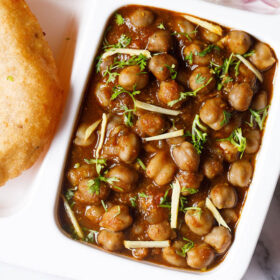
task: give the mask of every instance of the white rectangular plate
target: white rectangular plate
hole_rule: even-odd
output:
[[[22,176],[10,182],[0,190],[0,236],[0,260],[8,263],[15,264],[50,273],[80,279],[107,278],[112,277],[120,279],[150,279],[154,277],[162,280],[179,279],[228,280],[241,278],[249,263],[255,246],[277,181],[280,167],[280,146],[278,141],[280,134],[278,113],[280,109],[280,86],[277,69],[273,97],[261,150],[259,154],[254,176],[233,244],[226,258],[217,268],[205,273],[181,271],[135,261],[95,249],[68,238],[60,231],[57,221],[57,200],[64,163],[71,134],[93,58],[108,17],[119,7],[128,4],[152,5],[150,0],[105,0],[101,1],[79,0],[29,0],[28,2],[38,18],[55,53],[64,87],[69,90],[68,99],[61,124],[57,134],[44,160]],[[246,31],[272,46],[280,58],[280,39],[276,31],[280,23],[279,16],[260,15],[194,0],[183,1],[179,0],[153,0],[152,6],[188,13],[218,22],[223,25]]]

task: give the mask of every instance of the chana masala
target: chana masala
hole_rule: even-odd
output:
[[[272,93],[272,84],[276,62],[274,52],[269,46],[243,31],[230,29],[196,17],[155,8],[139,6],[126,6],[121,8],[109,19],[90,80],[67,161],[59,208],[60,225],[74,238],[139,260],[146,260],[168,266],[205,271],[221,262],[233,242],[234,234],[245,198],[253,176],[256,155],[260,147]]]

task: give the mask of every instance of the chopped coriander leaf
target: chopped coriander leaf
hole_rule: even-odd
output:
[[[198,73],[195,78],[196,83],[199,84],[203,84],[206,78],[204,76],[203,77],[201,73]]]
[[[102,177],[102,175],[100,180],[105,182],[111,185],[115,182],[119,182],[119,178],[115,177]],[[116,188],[122,191],[123,191],[123,189],[119,187],[115,186],[113,187]]]
[[[232,63],[233,63],[232,58],[233,60],[233,53],[231,53],[230,57],[225,59],[224,63],[222,67],[223,67],[223,74],[224,76],[228,74],[229,68]]]
[[[137,158],[137,162],[143,170],[146,170],[146,167],[142,160],[139,158]]]
[[[105,166],[106,166],[106,159],[84,159],[84,161],[88,164],[95,164],[99,163],[97,164],[101,164]]]
[[[120,107],[122,108],[121,109],[125,110],[124,111],[124,121],[125,125],[132,127],[133,125],[132,118],[133,120],[133,111],[134,113],[135,109],[127,109],[129,108],[125,105],[124,105]]]
[[[180,256],[184,257],[185,258],[187,254],[187,252],[193,248],[194,246],[194,242],[189,239],[188,239],[184,237],[183,236],[183,240],[188,242],[180,248],[182,249],[180,250],[176,250],[176,253]]]
[[[220,90],[222,89],[224,85],[228,84],[228,83],[233,81],[233,80],[232,78],[228,76],[224,76],[221,82],[217,85],[217,89]]]
[[[181,193],[186,192],[188,192],[188,194],[194,194],[198,192],[199,190],[194,188],[190,188],[184,187],[181,189]]]
[[[101,200],[101,203],[106,213],[108,211],[107,207],[104,201],[105,200]]]
[[[255,50],[252,50],[244,54],[243,55],[244,58],[252,56],[255,52]]]
[[[165,67],[169,70],[171,77],[171,79],[174,79],[172,80],[176,79],[177,75],[177,71],[174,69],[176,68],[175,64],[173,64],[170,66],[166,64],[165,63]]]
[[[103,77],[106,77],[108,74],[108,77],[106,83],[107,84],[113,82],[111,83],[115,82],[117,76],[119,76],[119,73],[115,72],[111,72],[112,70],[112,65],[109,66],[111,67],[107,67],[107,68],[103,73]]]
[[[119,38],[117,43],[115,44],[109,44],[107,40],[108,39],[104,39],[103,46],[103,50],[104,48],[106,52],[107,51],[110,49],[110,50],[120,48],[126,48],[131,42],[131,38],[125,35],[126,34],[121,34],[121,36]]]
[[[84,161],[88,164],[96,164],[96,170],[99,175],[100,175],[101,171],[106,165],[106,159],[84,159]]]
[[[80,163],[75,163],[74,166],[75,170],[76,169],[80,167]]]
[[[158,29],[165,30],[165,27],[163,23],[160,23],[157,27]]]
[[[96,194],[99,195],[100,191],[100,179],[98,178],[94,178],[96,179],[92,179],[88,180],[87,184],[88,188],[88,192],[92,195]]]
[[[222,70],[222,66],[218,64],[214,63],[216,62],[210,61],[210,72],[218,77],[220,77],[221,72]]]
[[[14,81],[14,77],[9,75],[8,77],[7,75],[7,80],[13,82]]]
[[[115,20],[116,24],[120,26],[120,25],[124,24],[124,19],[121,14],[117,13],[115,15]]]
[[[92,243],[96,242],[95,241],[95,235],[99,232],[97,231],[85,228],[83,228],[84,231],[88,231],[89,232],[87,236],[85,237],[84,241]]]
[[[187,61],[189,65],[192,65],[193,63],[193,53],[191,52],[190,51],[189,55],[185,56],[185,60]]]
[[[171,188],[168,188],[165,192],[164,196],[160,198],[160,206],[161,208],[163,204],[164,205],[167,201],[167,197],[169,192]],[[168,201],[168,206],[169,204],[171,208],[171,203],[169,202]]]
[[[185,211],[195,211],[194,214],[196,214],[200,217],[202,213],[202,209],[199,207],[189,207],[185,208]]]
[[[242,134],[242,129],[240,128],[238,128],[234,130],[231,135],[227,138],[221,139],[216,140],[219,141],[228,141],[235,146],[240,153],[241,153],[240,157],[241,159],[246,148],[246,139]]]
[[[168,104],[168,106],[172,106],[181,101],[185,99],[187,99],[185,98],[189,96],[193,96],[195,97],[199,91],[208,85],[213,79],[213,77],[212,77],[207,81],[208,82],[195,90],[191,92],[181,92],[180,95],[179,99],[170,101]]]
[[[120,187],[114,185],[113,188],[114,188],[122,192],[124,191],[124,189]]]
[[[130,59],[126,60],[117,60],[116,58],[112,66],[112,69],[121,69],[125,67],[126,66],[130,66],[137,65],[139,66],[141,71],[143,71],[145,68],[146,67],[148,58],[145,55],[141,54],[137,56],[137,55],[132,56]]]
[[[70,201],[73,197],[75,193],[76,190],[77,192],[77,186],[73,188],[71,188],[66,190],[65,195],[65,199],[66,197],[67,201]]]
[[[188,33],[186,32],[176,32],[176,31],[170,34],[173,35],[179,35],[184,36],[191,42],[192,40],[190,35],[194,34],[196,35],[198,31],[198,29],[197,31],[198,26],[195,28],[196,29]]]
[[[207,139],[207,134],[206,132],[207,128],[200,123],[199,116],[200,115],[196,114],[192,126],[192,142],[198,154],[199,154],[202,152],[203,146],[205,143]]]
[[[136,204],[137,196],[136,196],[129,198],[129,199],[131,203],[131,206],[135,208],[136,206]]]
[[[129,95],[135,103],[135,99],[134,96],[140,94],[140,91],[139,90],[135,90],[135,85],[133,91],[130,91],[132,92],[126,90],[122,87],[118,85],[113,88],[113,93],[111,97],[111,100],[113,100],[117,98],[120,94],[125,93]]]
[[[235,72],[235,77],[238,77],[239,73],[239,67],[241,63],[240,59],[239,61],[237,61],[234,68]]]
[[[185,209],[185,204],[187,204],[187,198],[183,196],[180,196],[179,201],[179,211],[183,212],[187,211]]]
[[[220,48],[217,46],[212,44],[210,45],[209,45],[202,51],[195,54],[201,57],[202,57],[206,56],[208,53],[212,52],[213,49],[215,49],[220,51]]]
[[[224,118],[221,122],[220,125],[223,126],[229,123],[231,117],[231,113],[227,111],[224,110],[223,112]]]
[[[139,192],[141,193],[138,193],[138,196],[142,198],[146,198],[149,196],[143,192]]]
[[[252,127],[253,127],[254,121],[256,122],[260,129],[261,130],[263,130],[264,126],[264,123],[266,118],[268,114],[268,110],[269,106],[267,106],[263,109],[259,110],[255,110],[249,109],[251,116],[249,125]]]

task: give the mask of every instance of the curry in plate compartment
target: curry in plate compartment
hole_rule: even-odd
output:
[[[191,16],[155,8],[138,6],[126,6],[121,8],[109,19],[90,80],[70,149],[63,182],[59,215],[61,225],[72,237],[133,258],[179,268],[206,271],[221,262],[234,240],[234,234],[253,175],[256,156],[260,148],[272,94],[272,83],[276,62],[275,56],[271,47],[243,31],[234,30]]]

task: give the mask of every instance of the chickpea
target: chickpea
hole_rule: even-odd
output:
[[[157,185],[163,185],[167,184],[171,182],[176,171],[176,167],[169,155],[166,152],[160,151],[151,159],[147,166],[146,170],[146,174],[148,177],[153,179]]]
[[[146,112],[142,114],[141,113],[136,123],[136,126],[141,136],[153,136],[161,134],[165,131],[166,125],[165,120],[162,115],[152,112]]]
[[[201,28],[201,34],[205,40],[209,41],[209,42],[213,43],[217,42],[220,38],[220,36],[204,28]]]
[[[238,158],[239,153],[237,147],[235,146],[230,142],[226,140],[224,141],[219,141],[218,144],[221,149],[222,149],[223,153],[224,159],[229,162],[233,162],[237,160]]]
[[[196,234],[201,236],[206,234],[209,233],[213,225],[214,221],[214,219],[211,213],[206,207],[201,208],[201,212],[199,212],[199,208],[197,211],[196,209],[192,210],[188,210],[185,215],[185,221],[188,226],[192,232]]]
[[[235,186],[242,187],[246,187],[250,184],[253,173],[253,168],[250,162],[246,160],[239,160],[235,162],[230,166],[228,174],[228,179],[231,184]]]
[[[123,250],[124,233],[122,232],[114,232],[106,230],[101,230],[98,235],[97,241],[105,250],[112,251],[120,251],[122,248]]]
[[[95,168],[91,165],[85,164],[77,168],[71,168],[67,174],[67,177],[72,186],[78,186],[80,181],[86,178],[93,177],[97,175]]]
[[[159,90],[157,93],[158,100],[165,105],[169,106],[169,102],[176,100],[180,98],[180,92],[183,92],[183,87],[173,80],[166,80],[168,81],[164,81],[160,82],[160,85]],[[177,102],[175,105],[171,106],[171,107],[176,109],[180,107],[182,103],[183,102]]]
[[[188,56],[192,55],[193,64],[202,65],[200,66],[205,66],[209,65],[211,59],[211,55],[209,53],[204,56],[199,56],[199,54],[204,48],[202,43],[197,41],[188,45],[184,48],[183,53],[185,57],[190,57]]]
[[[199,113],[201,120],[211,128],[215,130],[217,130],[221,129],[224,125],[224,112],[226,105],[224,101],[219,97],[213,97],[215,98],[208,99],[205,101],[201,108]]]
[[[122,135],[118,137],[118,141],[119,151],[118,155],[121,160],[126,163],[132,163],[138,156],[140,148],[140,141],[138,137],[133,133],[132,132],[125,135]]]
[[[235,84],[229,93],[228,98],[229,102],[232,107],[238,111],[246,111],[249,107],[251,103],[253,95],[253,92],[249,84],[247,83],[243,83],[239,84]]]
[[[132,256],[137,259],[141,260],[145,258],[149,255],[149,249],[147,248],[138,248],[136,249],[132,249]]]
[[[232,238],[230,231],[226,228],[222,226],[217,226],[213,228],[212,231],[205,236],[204,241],[212,247],[219,253],[221,254],[226,252],[231,244]]]
[[[173,40],[171,35],[169,31],[165,30],[158,30],[149,37],[147,48],[149,51],[156,52],[168,52],[173,46]]]
[[[171,75],[169,67],[175,67],[173,68],[176,72],[178,65],[178,61],[172,56],[168,54],[164,53],[163,54],[159,54],[154,56],[150,59],[148,67],[149,67],[149,69],[158,80],[163,81],[168,79],[172,76]]]
[[[203,173],[208,179],[212,179],[223,172],[223,165],[221,160],[216,156],[211,156],[213,157],[207,157],[204,161],[202,167]]]
[[[210,197],[213,203],[218,209],[227,208],[234,208],[237,203],[238,198],[237,195],[236,190],[231,186],[230,186],[226,183],[220,183],[222,184],[218,184],[213,187],[210,192]]]
[[[146,27],[152,24],[154,20],[154,14],[150,11],[146,9],[140,8],[139,8],[132,13],[129,18],[130,18],[130,22],[136,27]]]
[[[206,94],[210,92],[215,88],[215,84],[216,84],[214,76],[210,72],[209,68],[205,66],[199,66],[201,67],[197,67],[192,73],[189,79],[189,85],[192,91],[197,90],[200,88],[199,93],[202,94]],[[206,86],[202,88],[201,87],[207,84],[208,82],[210,83]]]
[[[141,73],[141,68],[137,65],[133,65],[135,66],[129,66],[123,69],[120,73],[118,80],[120,86],[129,91],[133,90],[134,89],[139,90],[144,88],[148,85],[149,77],[147,73]]]
[[[179,33],[187,33],[190,38],[193,39],[195,38],[196,34],[194,25],[190,22],[184,18],[182,17],[177,17],[175,18],[174,27],[175,31]]]
[[[267,103],[267,95],[266,91],[262,90],[261,92],[254,96],[252,103],[252,106],[251,106],[253,110],[260,110],[264,109],[267,105],[268,101]]]
[[[276,60],[272,51],[268,45],[264,43],[260,42],[258,42],[254,47],[255,52],[253,54],[250,58],[250,61],[261,71],[265,71],[272,67],[276,61]]]
[[[138,180],[138,174],[135,169],[129,166],[121,164],[122,165],[117,165],[110,169],[108,173],[106,175],[107,178],[115,178],[119,181],[114,181],[111,187],[114,191],[119,192],[128,192],[132,191],[135,187]]]
[[[203,179],[203,175],[199,173],[195,173],[186,171],[180,171],[176,176],[179,182],[181,189],[181,194],[184,196],[191,194],[192,194],[193,190],[195,189],[195,190],[199,188],[200,184]]]
[[[228,35],[228,46],[231,52],[238,54],[244,54],[248,51],[250,47],[252,42],[250,36],[246,33],[242,31],[234,30],[232,31],[230,31]]]
[[[162,222],[157,224],[149,225],[148,230],[148,236],[149,236],[151,240],[160,241],[167,240],[170,238],[171,234],[171,230],[170,225],[168,221],[164,221]]]
[[[198,170],[199,162],[200,162],[200,158],[192,144],[186,141],[181,144],[174,147],[172,151],[172,155],[174,160],[176,164],[180,169],[184,171],[195,172]]]
[[[99,224],[100,220],[101,220],[103,215],[105,211],[102,205],[98,206],[93,205],[86,209],[85,216],[91,221],[95,224]]]
[[[227,224],[234,223],[236,223],[238,219],[238,215],[236,214],[235,210],[231,209],[222,209],[221,212],[221,214]]]
[[[202,269],[208,267],[214,260],[215,255],[213,251],[209,245],[205,243],[204,243],[197,245],[193,248],[187,252],[187,264],[191,267],[197,269]]]
[[[95,94],[98,101],[101,106],[105,108],[109,106],[110,105],[111,97],[111,88],[108,86],[104,84],[100,83],[98,83],[95,90]]]
[[[112,207],[106,212],[105,212],[99,224],[100,226],[112,231],[121,231],[127,228],[132,224],[133,220],[129,213],[129,209],[127,206],[121,205],[116,205]]]
[[[258,151],[260,146],[261,136],[259,130],[248,130],[244,135],[245,138],[246,136],[246,146],[245,153],[249,154],[253,154],[257,152]]]
[[[90,185],[91,186],[92,185],[94,178],[89,178],[81,180],[77,188],[79,189],[75,192],[74,199],[80,202],[80,203],[89,204],[99,205],[101,204],[101,200],[105,200],[108,196],[110,192],[110,191],[109,187],[105,184],[104,183],[100,183],[100,187],[95,190],[91,191]]]
[[[184,242],[180,241],[175,241],[172,246],[164,248],[162,251],[162,256],[165,261],[170,264],[179,267],[185,267],[186,265],[186,259],[183,257],[177,254],[176,251],[180,251],[183,246],[184,246]]]

